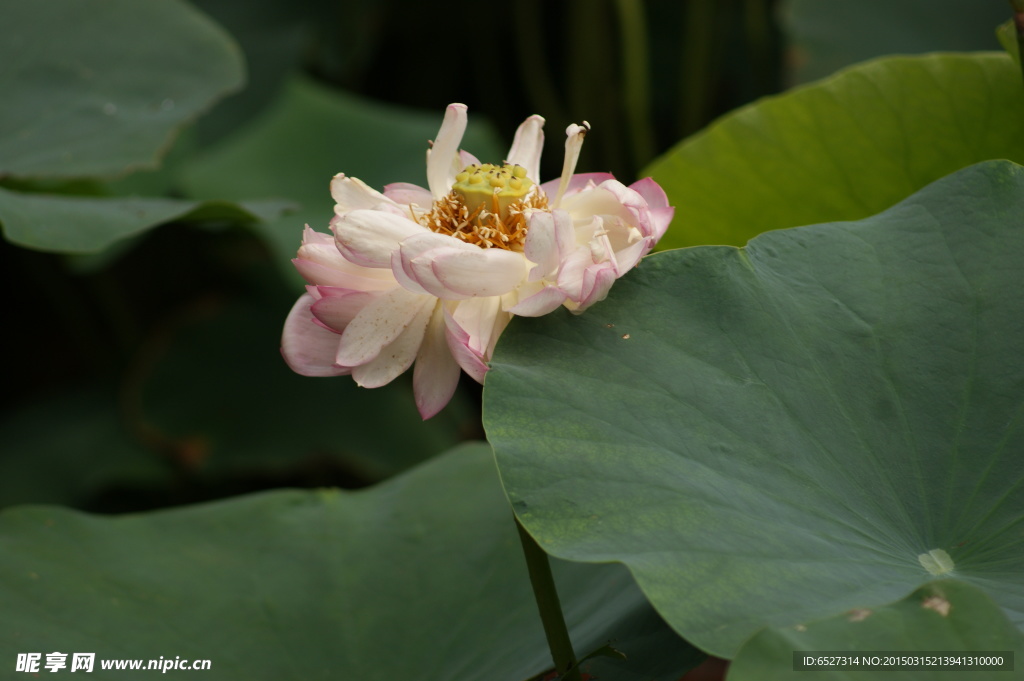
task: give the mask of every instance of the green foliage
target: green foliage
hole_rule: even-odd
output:
[[[0,79],[4,93],[4,106],[0,108],[0,176],[71,178],[118,175],[133,170],[156,167],[179,129],[228,93],[240,89],[244,80],[243,57],[229,36],[188,4],[179,0],[53,0],[44,3],[3,0],[5,41],[0,42]]]
[[[257,201],[237,203],[222,201],[201,201],[158,198],[76,196],[20,193],[0,188],[0,221],[5,238],[11,243],[36,250],[64,253],[95,253],[103,250],[120,240],[137,235],[160,224],[176,221],[253,222],[277,218],[293,206],[283,201]]]
[[[106,518],[50,507],[23,507],[0,514],[0,629],[4,630],[3,655],[12,661],[15,652],[96,652],[97,659],[178,657],[211,660],[214,679],[391,679],[521,681],[550,666],[510,511],[499,486],[488,446],[468,445],[374,489],[357,493],[280,491],[181,510]],[[612,640],[630,661],[596,657],[587,669],[626,681],[673,680],[702,658],[659,621],[623,569],[558,562],[555,567],[572,631],[581,650],[595,650]],[[101,671],[97,660],[95,679],[117,678],[125,672]]]
[[[797,82],[803,83],[826,77],[842,68],[883,55],[949,51],[995,50],[997,43],[993,36],[994,27],[1011,13],[1009,3],[1004,0],[981,2],[974,0],[864,0],[852,3],[824,0],[782,0],[779,18],[790,39],[791,65]]]
[[[948,675],[962,681],[1000,681],[1011,677],[1006,670],[994,671],[980,665],[970,670],[953,663],[943,669],[876,669],[869,672],[820,669],[813,672],[793,669],[794,651],[895,651],[912,657],[915,651],[945,652],[954,658],[958,653],[988,657],[987,652],[1002,651],[1005,661],[1013,657],[1015,671],[1024,652],[1024,635],[981,589],[955,580],[942,580],[927,584],[900,601],[879,607],[859,608],[826,620],[760,632],[741,649],[730,670],[730,681],[766,681],[830,679],[836,681],[858,681],[867,677],[874,681],[930,681]]]
[[[762,231],[829,221],[860,219],[882,211],[922,187],[958,169],[980,161],[1005,158],[1024,163],[1024,94],[1019,71],[1005,54],[968,54],[886,58],[856,66],[831,78],[740,109],[678,145],[646,170],[665,188],[671,203],[679,207],[677,218],[662,241],[661,247],[719,244],[740,245]]]
[[[745,639],[763,626],[786,626],[896,599],[934,577],[921,559],[945,550],[955,565],[954,575],[984,589],[1019,624],[1024,623],[1024,591],[1017,576],[1024,567],[1021,413],[1024,408],[1024,296],[1018,283],[1024,248],[1024,169],[1008,162],[990,162],[959,171],[874,218],[767,233],[742,248],[700,247],[657,254],[616,285],[608,299],[579,318],[559,313],[513,325],[500,340],[485,389],[484,418],[507,493],[521,521],[550,553],[573,561],[624,561],[659,612],[687,639],[715,654],[732,657]]]

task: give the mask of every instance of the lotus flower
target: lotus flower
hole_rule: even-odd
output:
[[[417,407],[425,420],[445,407],[456,389],[461,369],[482,384],[497,340],[513,315],[540,316],[563,306],[578,314],[605,297],[614,281],[637,264],[664,233],[674,213],[660,187],[650,177],[627,187],[606,173],[573,174],[589,124],[568,126],[562,177],[539,185],[544,118],[532,115],[518,129],[504,165],[485,164],[459,148],[467,123],[466,105],[451,104],[427,158],[427,189],[407,183],[390,184],[380,193],[355,178],[339,174],[330,183],[336,214],[329,224],[333,236],[314,231],[307,226],[294,265],[309,284],[286,318],[281,353],[294,372],[309,376],[351,375],[359,385],[372,388],[386,385],[415,363],[413,381]]]

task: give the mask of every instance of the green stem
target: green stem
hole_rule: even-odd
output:
[[[681,74],[682,80],[680,91],[681,95],[682,127],[681,136],[688,136],[703,127],[706,122],[707,113],[710,109],[711,92],[717,66],[714,62],[716,23],[716,0],[690,0],[686,3],[685,14],[685,33],[681,52],[683,59]]]
[[[516,523],[523,549],[532,586],[545,633],[556,670],[560,674],[565,674],[562,681],[582,681],[575,655],[561,609],[557,592],[547,555],[516,517]]]
[[[633,168],[637,171],[652,159],[654,152],[654,145],[650,127],[650,98],[646,19],[643,0],[616,0],[623,50],[623,69],[624,73],[625,107],[631,135]]]
[[[1009,0],[1014,12],[1014,24],[1016,31],[1017,41],[1022,71],[1024,74],[1024,0]]]

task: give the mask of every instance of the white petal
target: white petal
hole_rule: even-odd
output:
[[[617,277],[611,262],[590,266],[584,273],[583,282],[583,293],[578,307],[574,312],[579,313],[584,311],[590,306],[604,299]]]
[[[415,362],[413,380],[415,399],[419,411],[423,419],[430,418],[441,410],[451,399],[458,385],[460,369],[448,346],[444,310],[443,304],[439,300],[434,308]]]
[[[445,308],[446,336],[449,348],[454,358],[463,371],[477,382],[483,384],[488,367],[482,356],[484,352],[474,349],[471,345],[472,339],[469,333],[456,322],[452,312]]]
[[[572,219],[566,212],[561,210],[553,212],[541,211],[534,212],[529,218],[529,226],[524,246],[524,256],[536,266],[531,269],[528,281],[537,281],[555,274],[563,255],[568,253],[575,244]]]
[[[320,299],[311,306],[310,310],[316,319],[339,334],[343,332],[352,319],[376,297],[381,294],[349,290],[326,286],[322,286],[317,289]]]
[[[427,158],[427,176],[429,189],[435,200],[447,194],[455,180],[455,176],[462,168],[458,150],[466,129],[468,119],[466,104],[451,104],[447,108],[443,122]]]
[[[468,335],[468,346],[485,362],[489,361],[494,347],[499,337],[511,318],[511,314],[502,309],[502,302],[499,296],[498,297],[476,298],[460,302],[450,315],[452,322],[464,330]]]
[[[537,317],[545,315],[553,311],[563,304],[568,296],[556,286],[544,286],[536,293],[522,299],[515,305],[507,310],[512,314],[525,317]]]
[[[602,172],[594,172],[592,173],[580,173],[572,175],[564,192],[563,199],[590,186],[596,186],[609,179],[615,179],[613,174]],[[541,190],[549,197],[553,197],[557,192],[562,178],[557,178],[541,184]]]
[[[428,253],[438,249],[455,248],[478,248],[445,235],[429,232],[411,236],[403,242],[392,262],[392,273],[408,290],[421,291],[440,297],[448,293],[433,273],[430,257],[423,257]]]
[[[348,177],[343,174],[338,174],[332,179],[330,187],[332,196],[336,204],[335,209],[336,214],[343,214],[353,210],[362,209],[374,209],[382,204],[393,205],[394,201],[383,194],[373,189],[357,178]]]
[[[589,246],[581,245],[566,257],[562,261],[557,280],[558,286],[574,301],[579,302],[583,295],[583,282],[586,269],[594,264]]]
[[[352,370],[353,379],[362,387],[371,388],[380,387],[389,383],[411,366],[419,351],[424,338],[425,331],[437,300],[421,295],[414,315],[405,326],[395,340],[383,348],[373,360]]]
[[[394,342],[412,322],[423,306],[431,300],[430,296],[417,295],[399,287],[379,296],[362,309],[348,325],[342,335],[335,361],[342,366],[355,367],[369,362],[379,355],[384,347]]]
[[[287,316],[282,334],[281,349],[282,355],[289,367],[295,372],[305,376],[336,376],[349,374],[351,370],[334,365],[334,359],[341,336],[316,324],[310,311],[315,298],[307,293],[300,297]]]
[[[567,139],[565,145],[565,153],[562,172],[559,183],[559,187],[552,204],[552,208],[558,208],[561,199],[568,187],[579,157],[585,135],[591,128],[585,120],[582,125],[571,124],[566,128]]]
[[[362,267],[349,263],[346,269],[333,268],[327,267],[317,262],[296,258],[292,262],[301,276],[308,282],[315,285],[329,286],[366,291],[378,291],[393,288],[396,284],[395,279],[388,270]]]
[[[535,183],[539,183],[539,169],[544,140],[543,129],[545,119],[538,115],[533,115],[526,119],[517,129],[512,146],[508,154],[507,163],[519,165],[526,169],[528,178]]]
[[[512,290],[526,279],[527,273],[527,260],[522,254],[510,251],[495,249],[482,249],[473,246],[471,250],[445,249],[437,254],[433,250],[421,257],[431,259],[431,267],[438,282],[445,288],[446,296],[454,299],[465,297],[481,297],[500,296]]]
[[[341,253],[350,261],[361,266],[375,268],[390,268],[391,253],[397,249],[402,240],[412,235],[427,232],[426,228],[408,218],[382,211],[368,210],[356,210],[341,216],[335,226],[336,243]]]
[[[386,185],[384,189],[384,195],[398,204],[407,205],[415,205],[425,210],[431,207],[434,199],[431,193],[426,189],[414,184],[408,183],[400,182]]]

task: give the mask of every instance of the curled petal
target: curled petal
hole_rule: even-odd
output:
[[[466,104],[450,104],[447,108],[443,122],[427,158],[427,176],[429,189],[435,200],[443,197],[449,190],[454,182],[455,175],[462,169],[458,149],[466,129],[468,120]]]
[[[371,210],[356,210],[341,216],[335,225],[335,238],[338,249],[345,258],[358,265],[371,268],[390,268],[392,252],[396,250],[404,239],[410,236],[428,232],[425,228],[408,218],[386,212]]]
[[[575,245],[572,220],[568,213],[559,210],[551,212],[536,212],[529,217],[529,227],[524,246],[524,255],[531,262],[535,263],[527,279],[532,282],[554,275],[561,260]]]
[[[458,300],[475,297],[501,295],[511,290],[526,277],[526,261],[522,254],[496,249],[483,249],[447,236],[432,233],[416,235],[405,240],[400,247],[402,271],[429,293],[443,299]]]
[[[393,343],[414,320],[424,304],[430,301],[430,297],[412,293],[400,287],[396,288],[380,295],[366,305],[348,324],[341,338],[335,359],[336,363],[342,366],[355,367],[368,363],[379,355],[384,347]]]
[[[542,286],[539,290],[520,299],[514,306],[510,307],[507,311],[514,315],[526,317],[536,317],[546,315],[565,303],[567,297],[566,293],[556,286]]]
[[[394,277],[385,270],[361,267],[346,260],[339,250],[332,236],[313,231],[307,225],[304,232],[302,245],[299,249],[296,258],[292,261],[300,275],[308,282],[312,284],[363,290],[381,290],[392,288],[395,284]]]
[[[617,277],[613,263],[605,262],[587,268],[584,272],[582,294],[577,307],[574,312],[579,313],[584,311],[592,305],[604,299]]]
[[[313,316],[328,328],[341,334],[356,315],[380,294],[335,287],[321,286],[316,288],[319,298],[310,308]]]
[[[435,305],[416,359],[413,377],[414,394],[418,410],[423,419],[431,418],[449,402],[457,387],[460,373],[460,368],[449,348],[447,337],[443,304],[439,300]]]
[[[396,285],[395,279],[388,270],[361,267],[344,261],[347,266],[334,268],[325,266],[317,262],[296,257],[292,262],[301,276],[308,282],[315,285],[331,286],[349,289],[369,291],[377,291],[388,290]]]
[[[511,316],[508,312],[501,310],[501,300],[497,297],[471,299],[460,302],[452,310],[445,308],[446,333],[449,347],[455,359],[464,371],[479,383],[483,383],[493,349],[498,337],[507,324]]]
[[[574,174],[570,179],[563,194],[563,199],[589,187],[595,187],[603,182],[611,179],[615,179],[611,173],[599,172],[583,173]],[[541,188],[548,197],[552,197],[557,193],[561,180],[561,178],[542,183]]]
[[[336,204],[335,209],[336,214],[343,214],[350,211],[360,209],[376,209],[382,204],[394,206],[394,201],[383,194],[373,189],[357,178],[348,177],[343,174],[338,174],[332,179],[330,187],[332,196]]]
[[[412,364],[420,350],[428,323],[434,308],[436,301],[428,297],[419,296],[414,313],[394,340],[381,349],[378,355],[365,364],[353,368],[352,373],[353,379],[362,387],[371,388],[380,387],[389,383],[409,368]]]
[[[543,129],[545,119],[537,114],[528,118],[518,127],[511,147],[508,154],[507,163],[521,165],[526,171],[527,177],[535,183],[539,183],[539,169],[544,140]]]
[[[433,257],[431,267],[436,278],[450,297],[481,297],[500,296],[512,290],[526,278],[526,259],[520,254],[510,251],[495,249],[480,249],[476,248],[472,251],[462,250],[446,250]]]
[[[669,207],[667,196],[663,189],[650,176],[633,183],[629,188],[638,193],[645,201],[648,208],[652,209],[665,208]]]
[[[667,196],[662,188],[652,178],[648,177],[631,184],[630,188],[638,193],[646,202],[650,217],[650,234],[656,242],[663,236],[674,216],[674,208],[669,206]]]
[[[291,369],[301,375],[317,377],[345,375],[350,373],[349,369],[335,365],[334,359],[340,340],[340,335],[315,324],[310,309],[315,299],[308,293],[302,295],[293,306],[286,319],[282,335],[281,348],[282,356]]]
[[[450,352],[460,368],[478,383],[483,384],[489,368],[479,352],[471,348],[469,334],[451,320],[450,316],[446,311],[446,338]]]
[[[384,196],[398,204],[407,205],[414,205],[426,209],[430,208],[434,200],[432,194],[426,189],[414,184],[408,183],[400,182],[386,185],[384,189]]]

